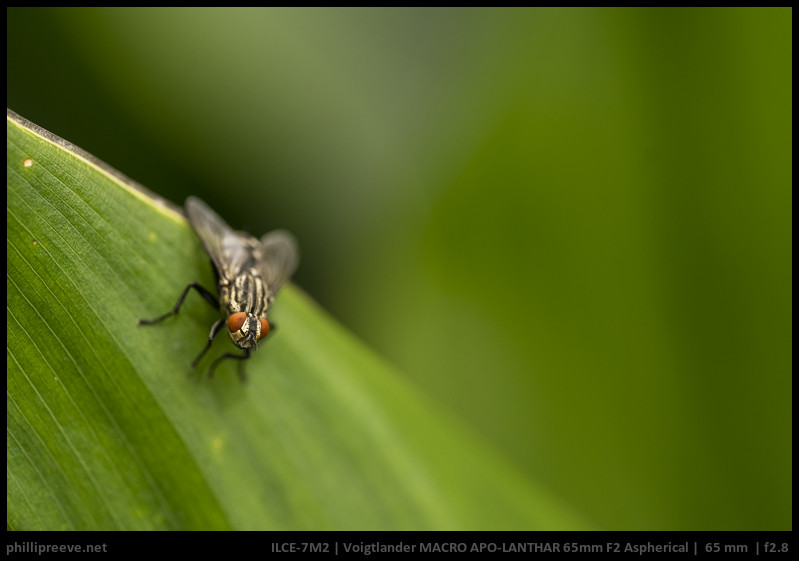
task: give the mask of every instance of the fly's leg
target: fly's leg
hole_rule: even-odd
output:
[[[251,355],[251,349],[249,348],[244,351],[245,355],[238,355],[230,353],[225,354],[217,358],[211,365],[208,371],[209,378],[212,377],[217,365],[226,359],[230,359],[242,361],[249,359]],[[243,362],[240,362],[239,371],[239,376],[243,383],[246,381],[246,375],[243,369]]]
[[[212,326],[206,346],[194,360],[191,364],[192,367],[196,367],[197,364],[204,355],[210,348],[215,337],[224,323],[224,320],[220,318]]]
[[[186,287],[182,293],[173,309],[165,314],[156,318],[148,320],[137,319],[137,324],[142,325],[148,325],[157,323],[173,315],[177,314],[185,299],[190,289],[193,288],[210,304],[216,309],[219,310],[219,304],[217,298],[198,283],[194,282]]]

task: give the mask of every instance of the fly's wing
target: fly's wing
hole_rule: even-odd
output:
[[[190,196],[186,201],[185,206],[186,215],[190,223],[202,242],[221,278],[232,280],[242,269],[249,255],[249,249],[241,235],[235,232],[212,210],[202,200]]]
[[[272,300],[277,292],[296,270],[299,263],[299,252],[298,243],[295,237],[285,230],[277,230],[265,234],[261,239],[261,244],[257,257],[260,269],[269,290],[269,299]]]

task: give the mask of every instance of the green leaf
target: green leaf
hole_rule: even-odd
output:
[[[217,312],[191,292],[179,315],[153,326],[137,326],[136,318],[157,316],[170,309],[182,289],[192,280],[213,288],[212,270],[202,248],[180,212],[87,154],[9,111],[7,121],[7,523],[8,529],[585,529],[586,524],[543,490],[532,484],[448,413],[422,395],[294,286],[285,287],[276,301],[274,317],[279,327],[248,363],[249,383],[239,382],[235,364],[222,364],[213,380],[203,374],[211,359],[234,348],[222,335],[195,372],[188,364],[203,347]]]

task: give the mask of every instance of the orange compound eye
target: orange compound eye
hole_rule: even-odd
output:
[[[235,313],[230,316],[227,323],[228,330],[232,333],[239,331],[244,324],[247,319],[247,314],[243,312],[238,312],[240,313]]]
[[[260,318],[260,325],[261,327],[259,339],[263,339],[268,333],[270,328],[269,324],[267,320],[263,318]]]

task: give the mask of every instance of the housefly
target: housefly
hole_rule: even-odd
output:
[[[235,346],[244,351],[243,355],[231,353],[224,354],[213,362],[207,373],[211,377],[218,364],[226,359],[243,361],[250,358],[252,351],[258,349],[258,341],[264,338],[275,326],[267,318],[267,313],[279,289],[291,276],[296,269],[299,261],[298,245],[294,236],[282,229],[265,234],[259,241],[245,232],[236,232],[202,201],[190,196],[185,202],[185,213],[191,226],[195,230],[211,260],[217,282],[218,298],[195,281],[184,289],[172,310],[157,318],[137,321],[139,325],[151,325],[177,314],[189,291],[193,288],[210,304],[219,310],[221,317],[213,324],[205,347],[191,364],[195,366],[209,349],[215,337],[224,325]],[[244,380],[244,372],[240,370],[240,375]]]

